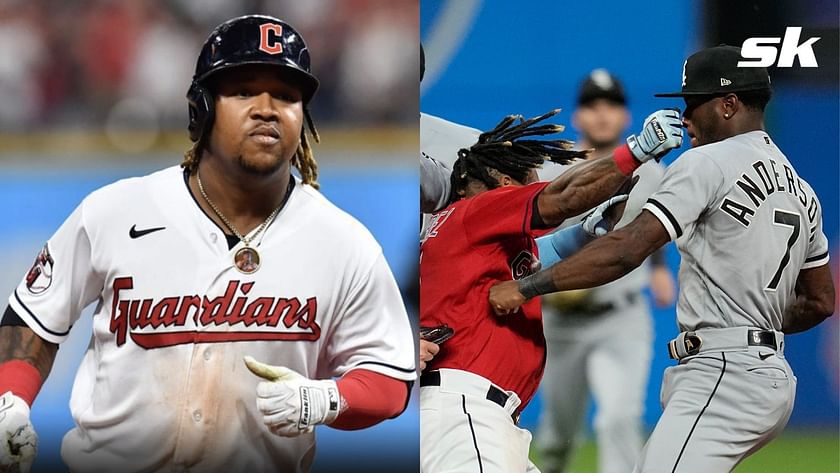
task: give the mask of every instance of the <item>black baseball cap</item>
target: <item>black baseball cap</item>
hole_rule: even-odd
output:
[[[683,72],[682,91],[678,92],[655,94],[656,97],[681,97],[699,95],[715,95],[743,91],[769,89],[770,85],[769,75],[765,67],[738,67],[738,62],[742,60],[740,47],[721,45],[701,50],[690,56],[685,62]]]
[[[620,81],[613,75],[605,69],[600,68],[592,71],[580,84],[578,96],[578,105],[586,105],[598,99],[605,99],[623,105],[627,102],[623,87]]]

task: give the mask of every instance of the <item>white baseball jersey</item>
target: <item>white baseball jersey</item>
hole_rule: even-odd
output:
[[[687,151],[668,168],[659,190],[643,206],[659,219],[680,250],[682,258],[679,280],[681,290],[677,310],[678,324],[683,331],[705,328],[719,328],[745,326],[781,330],[784,311],[793,301],[795,284],[800,270],[825,265],[828,261],[828,241],[822,229],[822,213],[819,201],[813,190],[796,172],[788,160],[764,131],[753,131]]]
[[[58,344],[63,341],[84,307],[95,301],[92,341],[75,379],[70,404],[76,427],[63,438],[62,457],[72,471],[159,471],[186,468],[202,471],[308,471],[314,457],[314,434],[285,439],[269,433],[256,406],[256,386],[260,380],[248,371],[242,359],[246,354],[269,364],[286,366],[310,378],[337,377],[359,367],[407,381],[415,379],[414,337],[396,284],[377,242],[359,222],[327,201],[321,194],[298,180],[286,204],[273,223],[252,244],[260,252],[262,267],[254,274],[243,274],[233,266],[233,256],[242,243],[230,250],[222,230],[201,210],[188,188],[182,171],[174,166],[145,177],[119,181],[89,195],[48,242],[29,274],[10,297],[10,305],[41,338]]]

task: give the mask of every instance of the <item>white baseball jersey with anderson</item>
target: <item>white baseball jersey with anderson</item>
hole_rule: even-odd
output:
[[[143,177],[119,181],[90,194],[50,239],[35,265],[42,270],[31,272],[10,296],[10,305],[37,335],[55,344],[63,341],[84,307],[96,301],[92,340],[75,379],[70,404],[76,426],[62,440],[62,457],[72,471],[159,471],[188,468],[204,471],[307,471],[314,457],[314,433],[290,439],[274,436],[264,426],[254,398],[259,379],[245,367],[242,356],[249,355],[269,364],[286,366],[308,377],[325,379],[359,367],[406,381],[415,379],[413,336],[399,292],[379,245],[362,225],[298,180],[279,216],[254,243],[261,255],[262,268],[247,276],[233,266],[233,255],[242,243],[230,250],[223,232],[197,205],[178,166]]]

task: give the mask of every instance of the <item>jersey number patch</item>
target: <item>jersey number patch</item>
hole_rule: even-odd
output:
[[[800,234],[800,217],[798,214],[778,209],[774,209],[774,225],[793,228],[791,234],[788,240],[786,250],[773,277],[766,288],[766,290],[775,291],[780,283],[782,273],[789,263],[790,259],[790,253],[793,246],[796,242]]]

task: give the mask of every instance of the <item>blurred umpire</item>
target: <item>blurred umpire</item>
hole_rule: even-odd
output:
[[[673,303],[675,293],[673,278],[665,263],[664,247],[649,257],[649,262],[619,280],[596,288],[550,294],[543,297],[544,325],[548,348],[546,369],[542,389],[544,404],[536,440],[542,472],[565,472],[576,443],[590,393],[598,409],[593,425],[598,445],[598,464],[600,473],[630,472],[643,445],[641,422],[651,359],[652,327],[650,309],[644,291],[649,284],[656,306],[666,306]],[[623,137],[630,120],[624,88],[616,77],[604,69],[595,69],[581,82],[572,124],[579,133],[577,142],[580,149],[593,149],[589,159],[596,159],[610,153],[624,142]],[[631,193],[622,219],[616,227],[622,226],[637,216],[648,197],[658,188],[665,169],[658,162],[637,168],[635,174],[641,178]],[[552,178],[567,167],[553,166],[540,171],[543,180]]]

